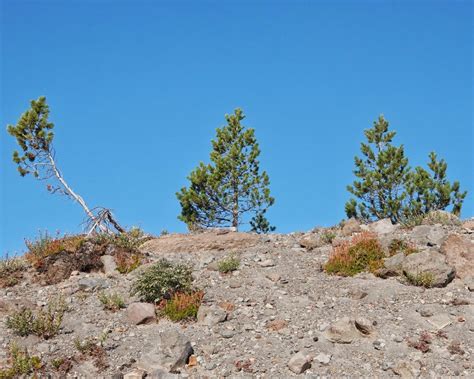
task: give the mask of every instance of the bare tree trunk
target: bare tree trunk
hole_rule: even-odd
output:
[[[233,201],[234,201],[232,214],[233,214],[232,226],[235,228],[235,231],[238,231],[239,219],[239,200],[238,187],[237,189],[235,185],[234,188],[234,192],[233,197],[234,197]]]

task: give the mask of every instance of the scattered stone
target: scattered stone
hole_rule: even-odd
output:
[[[386,344],[384,340],[382,339],[378,339],[373,342],[374,349],[375,348],[377,350],[383,350]]]
[[[355,326],[362,334],[367,335],[371,334],[373,331],[373,324],[367,319],[363,317],[359,317],[355,319],[354,324]]]
[[[213,305],[209,306],[205,305],[201,305],[198,311],[197,318],[198,323],[209,326],[212,327],[227,320],[227,312],[219,306]]]
[[[127,317],[129,322],[133,324],[138,325],[153,322],[155,319],[155,308],[153,304],[138,302],[129,305],[127,309]]]
[[[146,372],[143,370],[135,369],[123,375],[123,379],[142,379],[146,377]]]
[[[267,267],[271,267],[275,266],[275,262],[271,259],[266,259],[268,260],[265,260],[261,262],[259,262],[259,264],[260,266],[265,268]]]
[[[434,312],[432,308],[430,307],[422,307],[419,311],[420,315],[423,317],[429,317],[433,316]]]
[[[354,321],[348,317],[344,317],[333,324],[325,330],[324,334],[327,339],[332,342],[339,343],[348,344],[359,338],[361,335],[355,326]]]
[[[320,353],[315,358],[318,362],[324,365],[328,365],[331,360],[331,356],[330,354]]]
[[[313,250],[324,245],[319,235],[314,233],[305,236],[299,240],[299,242],[300,246],[308,250]]]
[[[308,356],[302,352],[299,352],[294,355],[291,358],[288,363],[288,367],[292,372],[296,374],[300,374],[302,373],[311,367],[311,365],[310,360]]]

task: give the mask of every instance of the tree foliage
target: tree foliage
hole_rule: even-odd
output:
[[[353,197],[346,204],[345,209],[348,217],[354,217],[367,221],[390,218],[393,223],[406,223],[434,210],[443,210],[452,205],[452,213],[459,215],[467,192],[461,192],[459,182],[450,183],[446,177],[447,163],[442,159],[438,161],[434,151],[429,156],[428,171],[421,167],[411,168],[405,155],[403,145],[399,146],[392,145],[392,141],[397,132],[389,130],[389,123],[381,115],[372,128],[364,131],[368,143],[361,143],[362,157],[355,157],[355,167],[354,174],[358,179],[346,188],[361,201],[357,202]]]
[[[265,212],[274,202],[274,198],[270,196],[269,183],[269,177],[265,171],[261,172],[258,159],[260,151],[253,128],[244,128],[241,122],[245,117],[241,109],[236,109],[233,115],[226,115],[227,125],[217,129],[216,139],[212,141],[212,150],[210,154],[211,164],[202,163],[187,177],[190,182],[189,187],[184,187],[176,194],[182,209],[179,218],[187,224],[190,229],[223,226],[232,226],[237,228],[245,222],[245,214],[249,213],[258,218],[253,221],[264,227],[265,231],[271,231],[271,226],[263,224],[264,219],[268,224],[264,216]]]

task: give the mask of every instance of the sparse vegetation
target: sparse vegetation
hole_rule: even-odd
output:
[[[135,253],[130,253],[129,251],[119,250],[115,255],[115,261],[117,265],[117,271],[123,274],[127,274],[131,272],[137,268],[142,264],[142,258],[141,254]]]
[[[422,352],[422,353],[426,353],[430,351],[431,350],[430,345],[432,343],[432,339],[430,334],[426,331],[425,331],[420,334],[418,340],[413,340],[411,339],[407,341],[408,346],[412,347]]]
[[[35,312],[26,308],[15,312],[6,319],[6,326],[20,336],[27,336],[31,334],[47,339],[51,338],[59,332],[64,314],[67,310],[67,306],[62,298],[58,298],[49,301],[45,308]]]
[[[101,342],[96,341],[94,338],[89,337],[81,341],[78,337],[74,341],[74,346],[82,356],[82,358],[89,357],[93,358],[95,366],[101,371],[108,367],[106,350],[103,347]]]
[[[336,237],[336,233],[332,230],[328,229],[330,230],[324,230],[321,235],[321,241],[325,244],[331,244],[332,242]]]
[[[24,271],[27,269],[28,265],[27,261],[23,257],[19,257],[9,258],[8,255],[5,259],[0,259],[0,288],[9,287],[13,286],[19,283]]]
[[[171,320],[176,322],[179,321],[194,319],[196,318],[204,293],[203,291],[198,291],[191,293],[175,293],[170,300],[166,300],[164,305],[162,309],[162,313]]]
[[[43,364],[38,356],[32,356],[28,353],[27,349],[20,348],[16,343],[11,343],[8,350],[8,360],[9,368],[0,368],[0,379],[12,379],[22,377],[33,374],[35,378],[43,366]]]
[[[98,298],[102,304],[104,308],[104,309],[109,310],[114,312],[119,310],[123,308],[125,308],[125,303],[123,299],[123,297],[116,293],[112,293],[108,294],[104,292],[100,292],[98,295]]]
[[[226,258],[225,258],[218,262],[218,268],[219,272],[224,273],[228,273],[234,271],[238,269],[240,265],[240,260],[236,257],[232,255]]]
[[[397,239],[393,239],[390,243],[388,248],[390,257],[391,256],[393,256],[399,253],[404,253],[405,256],[418,252],[418,249],[413,245],[403,240]]]
[[[151,302],[159,302],[163,299],[170,299],[176,292],[189,293],[192,288],[192,271],[189,266],[182,264],[174,264],[164,259],[162,259],[144,271],[133,285],[131,291],[131,295],[138,295],[142,301]]]
[[[369,271],[374,273],[383,266],[384,251],[379,242],[373,234],[365,232],[352,238],[350,242],[344,243],[334,248],[333,252],[323,269],[328,273],[345,276],[353,276],[364,271]]]
[[[412,274],[405,272],[404,273],[404,274],[409,283],[416,286],[422,286],[420,287],[430,288],[433,286],[434,280],[434,274],[430,272],[420,272],[416,274]]]

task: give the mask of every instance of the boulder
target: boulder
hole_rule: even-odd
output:
[[[377,234],[389,234],[395,232],[399,227],[399,225],[394,225],[389,218],[379,220],[369,225],[369,231],[373,232]]]
[[[461,225],[460,219],[455,215],[453,213],[441,210],[435,210],[437,211],[432,211],[427,214],[423,217],[422,224],[427,225],[433,225],[437,224],[453,226],[457,226]]]
[[[138,302],[129,305],[127,309],[127,316],[129,323],[137,325],[142,324],[149,323],[155,320],[155,308],[153,304]]]
[[[384,265],[383,267],[378,274],[380,276],[384,278],[386,278],[392,276],[397,276],[401,274],[402,272],[402,266],[404,261],[406,257],[404,253],[398,253],[391,257],[384,259]]]
[[[102,255],[100,259],[103,265],[103,269],[104,273],[108,276],[112,276],[117,273],[118,273],[116,269],[117,267],[114,257],[110,255]]]
[[[455,267],[456,271],[456,276],[460,278],[466,278],[464,277],[474,276],[474,243],[463,236],[452,234],[451,233],[443,243],[440,250],[446,257],[447,263]]]
[[[324,331],[324,336],[331,342],[347,344],[351,343],[355,340],[361,337],[361,335],[357,329],[353,320],[348,317],[343,317],[343,318],[331,324],[329,328]]]
[[[145,353],[140,359],[137,364],[138,367],[148,372],[153,372],[157,370],[165,370],[168,372],[174,372],[185,365],[190,357],[194,352],[190,342],[182,333],[175,329],[162,331],[159,335],[154,346]]]
[[[444,240],[446,236],[446,231],[441,226],[437,225],[420,225],[414,227],[410,234],[410,239],[415,242],[419,245],[424,246],[440,246]]]
[[[319,235],[312,233],[310,234],[303,236],[305,237],[300,238],[298,242],[299,242],[300,246],[308,250],[312,250],[322,246],[324,245]]]
[[[207,306],[202,304],[199,308],[197,315],[197,320],[199,324],[206,325],[212,327],[220,323],[224,322],[227,318],[227,312],[221,308],[215,305]]]
[[[136,369],[133,370],[123,375],[123,379],[142,379],[146,377],[146,372],[142,370]]]
[[[472,218],[467,220],[462,223],[463,228],[469,231],[474,232],[474,218]]]
[[[342,234],[345,236],[350,236],[354,233],[359,232],[361,231],[360,222],[354,218],[350,218],[349,220],[345,221],[342,230]]]
[[[310,357],[303,352],[300,351],[292,356],[288,363],[288,367],[292,372],[296,374],[300,374],[302,373],[311,367],[311,361]]]
[[[455,273],[455,269],[446,263],[446,256],[435,251],[425,251],[423,252],[407,255],[402,264],[402,268],[403,274],[409,278],[415,278],[426,273],[430,275],[430,287],[444,287],[454,279]]]

